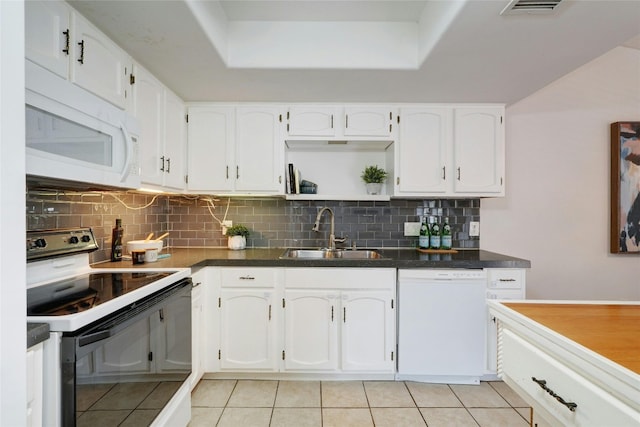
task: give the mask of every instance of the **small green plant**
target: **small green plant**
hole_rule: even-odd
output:
[[[239,224],[238,224],[227,228],[226,236],[242,236],[247,237],[249,234],[249,230],[246,226]]]
[[[366,167],[362,173],[361,177],[365,183],[383,183],[387,177],[387,173],[384,169],[380,168],[376,165],[372,165]]]

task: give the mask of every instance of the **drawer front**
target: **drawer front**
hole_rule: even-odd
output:
[[[329,288],[350,289],[394,289],[396,278],[396,270],[391,268],[345,268],[341,267],[329,268],[321,267],[317,268],[285,268],[285,287],[290,288],[301,288],[305,289],[312,288],[331,289]]]
[[[524,290],[519,289],[515,290],[508,290],[500,289],[498,290],[494,289],[490,289],[486,291],[486,298],[490,300],[520,300],[525,299],[525,295]]]
[[[251,267],[253,268],[221,268],[221,283],[222,287],[273,287],[276,285],[277,277],[277,269],[269,268]]]
[[[521,269],[488,269],[488,289],[524,289],[525,281],[525,270]]]
[[[502,333],[500,358],[503,377],[514,382],[528,395],[529,403],[542,408],[557,420],[559,424],[566,426],[639,426],[640,413],[621,402],[593,383],[583,377],[566,365],[560,362],[544,351],[507,329],[503,329]],[[568,403],[574,403],[578,406],[572,411],[562,403],[561,399]]]

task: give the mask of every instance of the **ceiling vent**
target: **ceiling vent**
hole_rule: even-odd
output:
[[[513,0],[499,13],[502,15],[523,14],[524,13],[533,14],[550,13],[554,11],[561,2],[563,0]]]

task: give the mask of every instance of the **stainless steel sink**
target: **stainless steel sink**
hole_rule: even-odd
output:
[[[369,249],[363,249],[347,250],[339,249],[335,250],[325,249],[288,249],[279,257],[282,259],[385,259],[378,251]]]

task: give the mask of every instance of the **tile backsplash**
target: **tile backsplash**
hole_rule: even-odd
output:
[[[220,222],[225,219],[248,226],[251,233],[247,241],[248,247],[318,247],[327,245],[330,226],[329,216],[326,212],[321,219],[319,233],[311,230],[318,212],[324,206],[331,208],[335,215],[335,233],[337,237],[347,237],[346,246],[355,244],[360,247],[416,247],[417,237],[404,237],[404,222],[418,222],[423,214],[449,218],[453,233],[453,246],[457,248],[479,248],[479,238],[468,235],[470,221],[480,221],[480,199],[394,199],[390,201],[294,201],[277,198],[216,198],[208,196],[154,195],[130,192],[75,192],[28,190],[26,206],[27,225],[29,230],[83,226],[93,228],[101,249],[92,254],[92,263],[108,259],[112,227],[116,218],[122,218],[125,231],[125,241],[144,238],[153,231],[157,236],[165,232],[170,232],[166,245],[181,247],[226,247],[226,236],[222,235]]]

